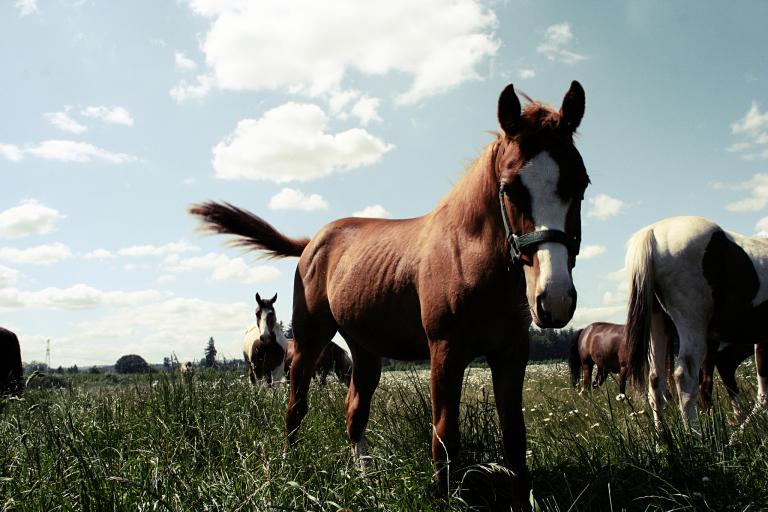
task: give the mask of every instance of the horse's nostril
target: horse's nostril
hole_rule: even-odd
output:
[[[546,297],[546,293],[541,293],[537,298],[537,315],[539,319],[542,323],[548,324],[552,322],[552,317],[550,312],[545,309],[544,305],[544,301]]]

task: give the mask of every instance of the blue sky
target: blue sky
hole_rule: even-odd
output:
[[[746,235],[768,230],[768,46],[766,2],[676,2],[608,2],[437,0],[376,2],[341,0],[335,2],[211,0],[109,2],[94,0],[7,0],[0,4],[0,61],[3,70],[0,123],[0,324],[19,333],[25,361],[44,359],[44,339],[52,339],[52,365],[113,363],[121,354],[134,352],[156,362],[175,351],[179,358],[200,358],[208,336],[214,336],[221,355],[238,358],[243,329],[253,319],[253,293],[278,294],[278,319],[289,320],[294,260],[266,262],[223,244],[225,238],[201,235],[185,210],[190,203],[208,199],[229,201],[258,213],[291,236],[310,236],[331,219],[356,214],[409,217],[429,212],[491,138],[498,94],[509,81],[531,96],[558,105],[571,80],[578,79],[586,89],[587,105],[578,143],[592,180],[583,209],[583,253],[574,272],[580,301],[573,325],[599,320],[622,320],[626,298],[622,268],[625,241],[640,227],[672,215],[699,214]]]

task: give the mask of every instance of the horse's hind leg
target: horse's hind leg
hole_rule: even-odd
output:
[[[363,463],[368,454],[368,443],[364,432],[367,426],[373,394],[380,380],[382,365],[381,358],[347,339],[348,344],[353,355],[353,365],[352,376],[345,402],[346,417],[348,434],[352,445],[353,453],[358,457],[360,462]]]
[[[666,360],[667,348],[669,341],[665,325],[664,313],[659,310],[652,313],[651,326],[650,361],[648,398],[652,409],[657,430],[660,430],[663,424],[664,408],[664,397],[666,385]]]
[[[696,315],[678,314],[672,315],[680,341],[679,355],[674,373],[675,380],[679,398],[680,409],[687,421],[687,425],[694,435],[699,437],[698,422],[696,403],[698,392],[699,371],[705,355],[706,350],[708,323],[696,318]]]
[[[742,433],[768,405],[768,343],[755,344],[755,362],[758,384],[758,393],[756,402],[754,407],[742,424],[739,431]]]
[[[708,347],[700,373],[700,382],[699,386],[702,408],[708,410],[712,408],[713,403],[712,398],[714,383],[714,371],[717,352],[717,344],[709,343]]]
[[[294,291],[294,311],[293,315],[294,347],[294,352],[290,370],[290,390],[285,419],[289,445],[295,442],[298,429],[308,409],[308,393],[317,360],[322,350],[331,340],[338,329],[326,302],[320,311],[309,311],[304,299],[303,290],[299,284]]]
[[[591,359],[582,363],[582,376],[583,374],[582,382],[582,386],[581,393],[587,392],[591,391],[592,387],[592,375],[594,363]]]

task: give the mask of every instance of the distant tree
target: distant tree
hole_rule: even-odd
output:
[[[73,365],[73,366],[67,369],[67,373],[74,374],[78,374],[79,372],[79,367],[78,369],[77,365]]]
[[[87,371],[91,374],[100,374],[101,372],[101,371],[97,366],[93,366]]]
[[[205,356],[204,355],[203,366],[210,368],[216,365],[216,358],[217,350],[216,350],[213,337],[210,337],[204,352]]]
[[[148,364],[141,356],[133,354],[125,355],[118,359],[115,365],[115,370],[119,373],[140,373],[149,372],[150,368]]]
[[[172,365],[171,358],[169,357],[164,357],[163,362],[163,366],[166,371],[170,371],[172,369]]]
[[[31,373],[36,371],[42,373],[48,372],[49,368],[44,362],[36,361],[32,361],[24,366],[24,373]]]
[[[65,371],[63,367],[64,366],[59,366],[55,371],[56,373],[63,374]]]

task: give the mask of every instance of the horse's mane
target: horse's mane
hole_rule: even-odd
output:
[[[495,206],[488,203],[489,199],[495,204],[499,185],[498,171],[494,166],[497,153],[501,151],[517,150],[530,144],[539,145],[541,141],[556,137],[563,138],[563,132],[560,128],[561,116],[559,112],[549,105],[533,100],[525,94],[521,93],[527,102],[521,112],[518,132],[512,137],[508,138],[502,133],[493,131],[494,140],[486,146],[478,157],[471,163],[449,193],[439,202],[434,211],[435,213],[442,212],[458,224],[466,226],[473,235],[481,231],[488,211]]]

